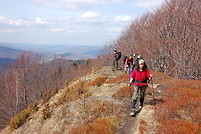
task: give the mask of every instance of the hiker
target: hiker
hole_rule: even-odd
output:
[[[132,56],[130,56],[126,58],[124,65],[125,65],[124,68],[125,73],[129,73],[129,72],[133,70],[131,70],[133,65],[133,60]]]
[[[133,82],[134,88],[134,90],[132,98],[131,111],[130,115],[133,116],[135,115],[136,106],[139,94],[139,89],[140,91],[140,102],[139,109],[141,110],[143,106],[145,94],[145,91],[148,86],[147,80],[150,80],[152,76],[150,72],[147,67],[147,65],[143,59],[139,59],[139,60],[133,71],[131,75],[131,76],[129,85],[130,87]]]
[[[117,53],[117,50],[114,50],[114,59],[113,66],[114,64],[114,69],[118,69],[118,61],[121,57],[121,54],[122,56],[120,49]]]
[[[133,54],[134,56],[133,69],[135,68],[135,67],[138,63],[140,59],[144,59],[143,58],[140,54]]]

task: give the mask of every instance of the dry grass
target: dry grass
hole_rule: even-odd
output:
[[[161,72],[151,71],[151,72],[153,76],[154,83],[161,83],[165,80],[168,80],[173,78]]]
[[[118,105],[111,102],[98,100],[91,100],[87,102],[86,103],[86,107],[84,107],[82,112],[80,113],[86,113],[83,115],[83,119],[87,119],[88,120],[85,125],[79,126],[71,130],[71,134],[93,134],[99,133],[97,134],[112,134],[116,132],[116,128],[122,123],[122,110]]]
[[[86,87],[95,86],[96,86],[100,87],[105,81],[108,77],[104,76],[101,76],[97,78],[93,81],[86,85]]]
[[[160,123],[159,129],[159,133],[180,133],[189,134],[193,133],[195,134],[199,132],[200,132],[201,128],[201,102],[201,81],[195,81],[191,80],[191,81],[184,80],[180,80],[169,89],[166,91],[163,98],[164,102],[159,104],[157,113],[158,119]]]
[[[161,132],[168,134],[200,134],[201,131],[200,126],[199,124],[193,123],[191,121],[183,120],[165,120],[162,122],[162,126],[159,128]]]
[[[67,103],[80,98],[85,98],[91,95],[91,93],[87,90],[89,89],[85,88],[84,83],[86,82],[82,81],[79,81],[78,83],[73,86],[65,88],[63,92],[58,99],[56,106],[57,105],[64,103]]]
[[[128,83],[129,81],[129,74],[124,74],[120,75],[115,78],[111,79],[107,81],[104,82],[108,84],[115,83]]]
[[[90,108],[87,108],[89,112],[93,115],[96,115],[98,117],[106,117],[112,115],[119,116],[120,114],[121,109],[120,109],[118,105],[114,104],[111,102],[96,100],[92,100],[94,101],[90,104],[88,102],[88,107]]]
[[[28,117],[36,111],[37,111],[38,107],[37,108],[38,103],[36,102],[35,102],[32,104],[27,108],[23,110],[9,121],[9,125],[11,130],[16,129],[20,127],[27,121]]]
[[[58,91],[58,89],[54,88],[50,91],[49,91],[43,95],[42,104],[44,104],[49,101],[50,98],[55,95]]]
[[[146,128],[147,122],[141,119],[140,121],[140,125],[139,128],[140,134],[144,134],[146,130]]]
[[[49,119],[51,115],[50,110],[50,106],[47,104],[46,104],[44,109],[42,111],[42,117],[45,121],[48,117]]]
[[[115,92],[112,96],[112,97],[117,98],[130,97],[132,96],[133,92],[133,90],[131,86],[126,86],[124,87],[123,87],[117,90],[117,92]]]
[[[113,123],[112,122],[110,118],[104,118],[100,119],[97,119],[87,124],[80,127],[74,128],[71,130],[70,134],[115,134],[117,129]]]

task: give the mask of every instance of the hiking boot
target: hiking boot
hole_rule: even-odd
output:
[[[141,110],[143,106],[141,105],[139,105],[139,109]]]
[[[135,115],[135,111],[136,110],[132,109],[130,115],[130,116],[134,116]]]

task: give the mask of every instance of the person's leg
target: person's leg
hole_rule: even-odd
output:
[[[140,108],[142,108],[144,103],[145,92],[147,87],[148,86],[143,86],[145,87],[140,87]]]
[[[134,90],[132,98],[131,107],[131,112],[135,112],[136,105],[137,103],[138,95],[139,87],[135,85],[134,86]]]
[[[114,69],[116,69],[116,59],[115,61],[114,59],[113,64]]]
[[[125,63],[124,68],[124,72],[127,73],[127,65]]]
[[[116,60],[116,69],[118,69],[119,65],[118,64],[118,60]]]

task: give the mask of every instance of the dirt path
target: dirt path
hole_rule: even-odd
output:
[[[155,110],[155,106],[153,105],[153,101],[152,96],[150,96],[146,95],[145,100],[144,106],[141,111],[137,110],[137,115],[134,117],[132,117],[128,114],[130,114],[130,108],[131,98],[124,98],[123,101],[125,105],[124,106],[125,117],[124,118],[125,123],[123,127],[119,129],[118,134],[142,134],[140,133],[147,134],[154,134],[156,131],[157,121],[156,121],[154,116]]]
[[[130,98],[124,98],[123,101],[125,105],[124,106],[124,110],[125,116],[124,121],[125,119],[125,123],[123,127],[119,129],[118,134],[133,134],[135,132],[134,128],[136,128],[136,118],[134,117],[132,117],[128,114],[130,114]]]

